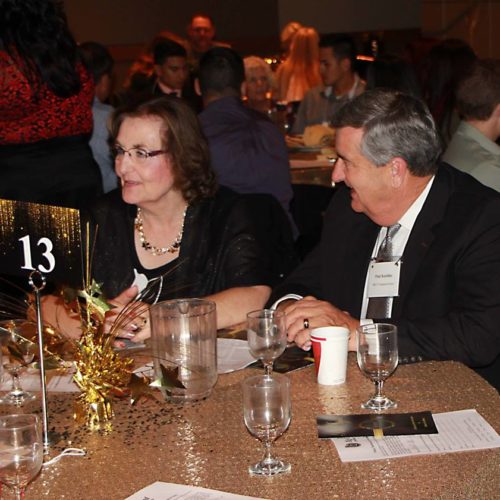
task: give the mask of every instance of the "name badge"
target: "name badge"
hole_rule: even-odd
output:
[[[401,259],[393,262],[373,262],[370,264],[368,278],[368,298],[377,297],[394,297],[399,295],[399,286],[400,272],[402,263]]]

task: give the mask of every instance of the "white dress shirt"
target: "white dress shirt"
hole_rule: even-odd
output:
[[[398,256],[396,259],[401,258],[415,222],[425,202],[434,180],[434,175],[428,183],[422,192],[405,213],[398,222],[401,226],[392,239],[393,256]],[[366,320],[366,313],[369,299],[368,294],[368,271],[365,281],[363,298],[360,316],[362,325],[371,322]],[[387,227],[381,227],[372,252],[372,259],[375,259],[379,248],[387,233]],[[389,310],[392,311],[392,298],[389,299]],[[402,261],[401,266],[404,267],[404,261]]]

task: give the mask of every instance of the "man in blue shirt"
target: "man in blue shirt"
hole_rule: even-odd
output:
[[[213,168],[217,174],[219,183],[241,193],[267,193],[273,195],[280,203],[290,218],[289,205],[293,195],[291,184],[288,156],[284,138],[276,126],[265,116],[244,106],[241,100],[241,87],[244,81],[244,66],[242,58],[232,49],[221,47],[211,49],[204,54],[200,62],[199,81],[205,109],[199,116],[203,132],[208,140]]]

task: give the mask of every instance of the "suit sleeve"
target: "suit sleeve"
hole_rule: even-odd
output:
[[[449,252],[453,254],[446,262],[436,266],[435,273],[427,273],[417,278],[429,282],[428,294],[423,294],[421,289],[408,299],[409,304],[401,318],[393,321],[398,327],[398,331],[400,356],[406,358],[446,360],[455,360],[460,361],[472,367],[481,367],[493,363],[500,353],[500,198],[494,198],[466,227],[460,228],[464,242],[455,248],[451,242],[449,249],[441,247],[443,253]]]

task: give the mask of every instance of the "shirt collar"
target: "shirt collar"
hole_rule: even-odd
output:
[[[354,72],[354,82],[352,86],[347,93],[345,93],[339,96],[336,96],[333,91],[333,86],[323,86],[321,92],[324,97],[328,99],[332,99],[336,100],[341,99],[353,99],[356,95],[357,90],[361,80],[358,74]]]
[[[426,200],[430,190],[434,181],[435,176],[432,176],[424,189],[417,198],[408,209],[398,222],[403,227],[410,231],[411,231],[416,220]]]
[[[157,82],[158,86],[163,93],[167,95],[173,95],[174,92],[177,96],[177,97],[181,97],[181,90],[179,89],[173,89],[168,86],[164,84],[159,80]]]

